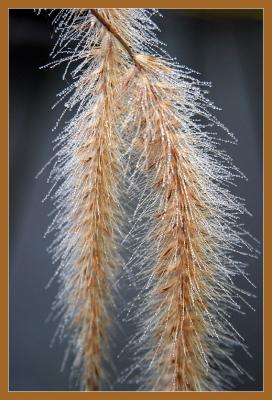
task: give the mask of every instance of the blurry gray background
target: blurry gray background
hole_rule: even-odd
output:
[[[52,155],[51,142],[55,135],[51,130],[61,112],[61,107],[51,111],[56,95],[67,83],[61,80],[63,68],[39,70],[39,66],[49,63],[49,54],[54,42],[50,20],[44,15],[36,16],[32,10],[10,10],[10,193],[10,338],[9,346],[10,362],[10,390],[38,391],[51,390],[75,390],[69,383],[69,362],[64,372],[60,372],[65,345],[57,342],[53,348],[48,348],[57,323],[44,323],[57,289],[56,283],[46,292],[45,287],[55,269],[46,251],[51,238],[44,240],[43,236],[49,221],[47,215],[51,209],[49,204],[40,203],[49,189],[46,180],[46,174],[38,180],[34,178],[36,174]],[[249,178],[249,182],[241,181],[235,190],[236,194],[246,198],[248,208],[254,215],[244,220],[248,230],[262,242],[262,10],[160,10],[164,18],[156,18],[161,29],[160,38],[168,45],[168,52],[181,63],[201,72],[200,79],[213,82],[209,97],[224,110],[217,114],[220,119],[239,139],[238,146],[226,146],[236,164]],[[254,377],[255,381],[244,378],[244,382],[236,383],[235,390],[262,390],[263,337],[262,326],[262,255],[258,261],[251,260],[249,267],[251,279],[258,287],[254,292],[258,297],[250,301],[256,311],[247,310],[247,316],[233,315],[233,324],[243,336],[253,356],[252,360],[241,351],[235,352],[235,359]],[[124,323],[118,316],[120,328],[115,337],[112,356],[118,372],[130,364],[129,354],[115,359],[135,327]],[[137,386],[116,383],[112,374],[113,390],[135,390]],[[132,294],[123,281],[123,295],[128,301]],[[242,280],[239,285],[247,290],[249,286]]]

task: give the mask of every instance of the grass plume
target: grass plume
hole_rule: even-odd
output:
[[[112,296],[116,271],[120,262],[117,247],[122,211],[120,200],[124,166],[122,152],[126,152],[131,194],[137,202],[128,240],[134,251],[127,265],[132,280],[142,288],[131,308],[133,316],[138,322],[139,330],[131,340],[135,349],[135,362],[123,375],[124,380],[138,370],[143,389],[166,391],[213,391],[231,387],[234,378],[246,372],[231,358],[236,345],[248,352],[243,340],[231,323],[231,311],[241,312],[240,302],[248,304],[246,298],[250,294],[236,287],[234,280],[237,275],[243,275],[247,280],[246,263],[241,257],[254,254],[249,235],[239,221],[240,216],[247,212],[243,200],[236,197],[230,190],[236,179],[245,177],[233,164],[231,159],[221,147],[224,142],[236,142],[235,137],[211,114],[216,107],[205,96],[207,83],[199,81],[192,70],[178,64],[166,53],[156,35],[157,28],[152,19],[155,10],[135,9],[75,9],[59,11],[54,21],[60,34],[51,57],[62,56],[51,63],[52,67],[66,61],[65,77],[72,61],[78,64],[71,74],[75,81],[61,93],[61,99],[70,95],[63,114],[78,105],[75,115],[57,138],[59,149],[51,177],[54,187],[61,182],[54,195],[56,214],[51,229],[57,228],[57,236],[52,248],[55,260],[60,262],[59,272],[61,287],[54,306],[63,316],[60,333],[70,331],[70,343],[75,355],[74,370],[79,371],[82,389],[97,390],[105,377],[102,364],[106,357]],[[220,128],[228,137],[223,139],[214,132]],[[75,43],[74,49],[70,51],[70,43]]]
[[[121,189],[123,185],[121,147],[122,143],[118,130],[117,119],[118,111],[115,106],[114,96],[122,74],[125,57],[119,43],[90,10],[61,10],[54,19],[59,37],[52,55],[58,59],[49,65],[54,66],[67,61],[66,74],[71,61],[78,62],[76,67],[71,74],[74,79],[72,84],[60,94],[61,100],[70,95],[65,104],[65,110],[77,110],[68,124],[57,138],[57,159],[50,176],[53,186],[57,184],[53,197],[56,214],[49,231],[56,229],[56,237],[51,248],[55,262],[61,263],[58,269],[60,288],[53,309],[62,316],[59,333],[69,337],[69,348],[74,352],[73,373],[75,377],[80,376],[80,387],[84,390],[98,390],[106,379],[105,367],[104,363],[107,358],[108,344],[110,335],[112,304],[114,303],[115,277],[121,263],[118,247],[123,210],[120,203]],[[100,13],[106,21],[110,21],[111,25],[118,24],[118,14],[113,10],[105,10]],[[75,43],[75,50],[70,50],[70,43]],[[64,58],[58,58],[66,53]]]
[[[232,311],[241,312],[241,302],[248,304],[246,298],[252,294],[235,287],[235,276],[242,274],[248,281],[245,257],[256,255],[250,235],[239,222],[240,216],[247,212],[243,201],[231,193],[229,189],[236,179],[245,177],[233,164],[231,159],[220,146],[220,138],[214,134],[213,128],[221,128],[229,137],[226,141],[236,142],[233,136],[209,111],[216,108],[204,95],[203,84],[185,67],[180,66],[166,54],[156,54],[156,43],[150,31],[151,39],[142,35],[142,54],[135,55],[139,66],[132,66],[124,79],[124,91],[129,99],[123,129],[127,138],[129,159],[131,166],[131,187],[137,201],[130,241],[134,252],[127,266],[133,281],[137,280],[141,290],[130,310],[138,321],[139,331],[131,340],[135,348],[135,363],[123,374],[126,379],[136,370],[141,374],[142,389],[165,391],[208,391],[221,390],[232,387],[233,379],[248,373],[232,359],[234,348],[239,345],[249,354],[245,343],[230,321]]]

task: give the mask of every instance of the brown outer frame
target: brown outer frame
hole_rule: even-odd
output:
[[[268,399],[272,397],[270,370],[271,358],[271,315],[268,308],[272,295],[272,290],[268,290],[272,277],[271,268],[265,268],[264,281],[264,316],[265,320],[264,343],[264,392],[216,392],[212,393],[180,392],[165,393],[143,392],[16,392],[8,392],[8,8],[84,8],[92,6],[108,7],[183,8],[191,9],[198,8],[216,8],[229,9],[258,8],[264,10],[264,143],[264,223],[264,247],[266,251],[264,258],[265,264],[268,265],[271,258],[271,247],[267,246],[269,238],[269,225],[268,221],[271,217],[271,210],[268,205],[272,202],[271,191],[268,181],[272,162],[268,155],[271,144],[271,110],[269,113],[269,96],[272,92],[271,81],[272,62],[271,49],[272,27],[272,0],[182,0],[176,1],[172,0],[140,1],[101,1],[93,3],[85,0],[73,1],[65,0],[46,0],[42,1],[24,0],[17,2],[10,0],[2,0],[0,6],[0,23],[1,55],[0,69],[1,105],[0,109],[2,113],[0,120],[1,126],[0,144],[1,154],[0,162],[1,184],[2,189],[0,210],[1,232],[0,241],[2,249],[2,259],[3,265],[1,270],[0,289],[1,328],[0,355],[1,359],[0,370],[0,400],[35,399],[78,399],[85,396],[94,399],[107,399],[110,395],[111,399],[124,399],[128,397],[135,399],[155,398],[160,399],[172,398],[176,399],[181,398],[193,399],[199,396],[203,399],[219,398],[263,399]]]

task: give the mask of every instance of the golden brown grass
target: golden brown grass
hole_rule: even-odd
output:
[[[233,378],[245,371],[232,360],[234,346],[241,346],[247,351],[242,339],[230,322],[230,311],[241,311],[237,299],[246,302],[243,296],[249,294],[235,287],[234,279],[239,273],[247,278],[244,261],[234,259],[236,254],[253,253],[253,247],[243,239],[247,233],[239,222],[239,215],[247,212],[242,201],[228,191],[235,178],[243,176],[220,146],[220,140],[210,127],[221,127],[233,142],[233,135],[209,112],[215,106],[205,98],[201,82],[196,79],[187,67],[181,67],[162,50],[155,34],[156,27],[151,18],[154,12],[142,9],[75,9],[60,11],[55,18],[59,35],[52,57],[62,55],[63,59],[52,62],[52,66],[68,61],[64,77],[72,62],[77,61],[78,65],[71,74],[75,81],[61,94],[61,98],[71,95],[65,106],[65,112],[77,106],[76,114],[58,137],[59,149],[51,177],[54,186],[61,182],[54,195],[56,213],[52,228],[57,228],[57,237],[52,247],[55,261],[59,261],[60,290],[54,306],[62,316],[61,333],[69,331],[70,345],[75,355],[73,369],[80,376],[82,389],[98,390],[105,379],[104,363],[107,353],[116,271],[120,263],[118,252],[118,238],[122,216],[120,200],[124,166],[122,153],[126,152],[130,178],[130,186],[137,202],[130,234],[130,244],[135,250],[127,266],[131,279],[137,281],[141,290],[131,308],[135,309],[140,329],[130,341],[136,348],[134,365],[123,373],[123,380],[136,371],[140,371],[144,390],[186,391],[219,390],[230,386]],[[75,50],[68,49],[75,40]]]
[[[68,37],[80,40],[83,36],[82,48],[74,53],[79,58],[83,59],[78,79],[72,88],[74,92],[66,104],[66,109],[77,107],[77,112],[60,137],[61,148],[57,154],[58,161],[53,170],[54,178],[62,183],[55,193],[57,217],[54,221],[54,226],[57,230],[57,238],[53,245],[53,250],[56,260],[60,259],[60,277],[61,287],[54,306],[63,315],[60,330],[65,332],[69,328],[71,347],[75,355],[72,372],[77,376],[79,371],[82,390],[98,390],[106,379],[105,368],[101,367],[107,358],[112,306],[114,302],[115,278],[121,263],[118,248],[118,239],[123,214],[120,197],[122,182],[121,140],[117,124],[117,110],[115,106],[116,87],[120,81],[123,68],[123,57],[119,44],[107,30],[96,19],[90,11],[69,10],[66,15],[71,21],[61,33],[65,38],[64,46],[69,41]],[[111,12],[106,10],[102,14],[105,20],[111,16]],[[118,15],[111,18],[118,24]],[[59,45],[63,52],[63,41]]]
[[[124,380],[137,370],[141,375],[142,389],[166,391],[213,391],[231,387],[234,378],[247,372],[232,359],[235,346],[240,346],[248,353],[242,338],[232,325],[230,321],[232,311],[241,311],[237,299],[248,304],[244,297],[251,294],[236,287],[233,278],[241,273],[248,279],[244,270],[245,264],[234,257],[237,253],[241,256],[254,255],[254,249],[244,238],[249,235],[238,221],[239,215],[247,212],[242,201],[229,192],[228,187],[236,177],[244,177],[223,150],[219,149],[213,134],[195,122],[195,116],[207,119],[212,126],[219,125],[234,140],[232,136],[208,111],[213,105],[206,100],[199,88],[200,82],[193,79],[169,59],[148,54],[136,54],[137,65],[131,67],[123,81],[123,97],[131,100],[122,106],[127,110],[123,127],[126,136],[130,154],[132,186],[138,202],[135,214],[135,226],[131,232],[131,241],[136,242],[135,249],[128,266],[132,281],[138,280],[141,290],[129,312],[134,309],[139,325],[139,332],[130,340],[135,349],[135,364],[124,372]]]

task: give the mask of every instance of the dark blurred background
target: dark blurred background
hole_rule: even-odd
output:
[[[9,19],[10,35],[10,151],[10,295],[9,346],[10,364],[9,386],[11,391],[43,391],[76,390],[69,383],[69,362],[64,372],[60,372],[65,345],[57,342],[52,349],[49,345],[56,328],[57,322],[44,323],[58,287],[54,283],[48,291],[44,289],[55,269],[46,251],[51,238],[44,240],[43,236],[49,221],[47,215],[51,210],[50,205],[41,203],[49,188],[46,182],[46,175],[35,181],[35,175],[53,154],[51,142],[55,135],[51,130],[61,112],[61,107],[51,111],[56,95],[67,83],[61,80],[63,68],[39,70],[40,66],[49,63],[49,54],[54,42],[50,19],[44,14],[37,16],[32,9],[10,9]],[[160,37],[167,45],[169,53],[181,63],[201,73],[200,79],[213,82],[209,97],[224,110],[218,113],[220,120],[235,134],[239,141],[237,146],[226,146],[236,165],[248,176],[249,182],[241,181],[235,189],[236,194],[245,198],[253,217],[243,220],[250,232],[262,242],[262,138],[263,99],[262,86],[262,10],[170,10],[162,9],[163,18],[156,17],[161,30]],[[254,382],[245,377],[243,382],[237,382],[234,391],[262,391],[263,372],[262,289],[263,291],[262,254],[258,260],[250,260],[249,268],[251,279],[258,288],[253,292],[258,298],[250,300],[255,312],[247,308],[247,316],[233,315],[233,324],[245,339],[252,354],[252,359],[241,351],[235,352],[235,359],[253,376]],[[135,327],[126,323],[118,315],[119,330],[112,350],[117,372],[130,364],[130,359],[126,353],[117,360],[117,355]],[[117,383],[112,375],[113,390],[135,390],[137,386]],[[124,280],[122,291],[126,301],[132,296]],[[251,290],[245,281],[240,281],[240,287]]]

